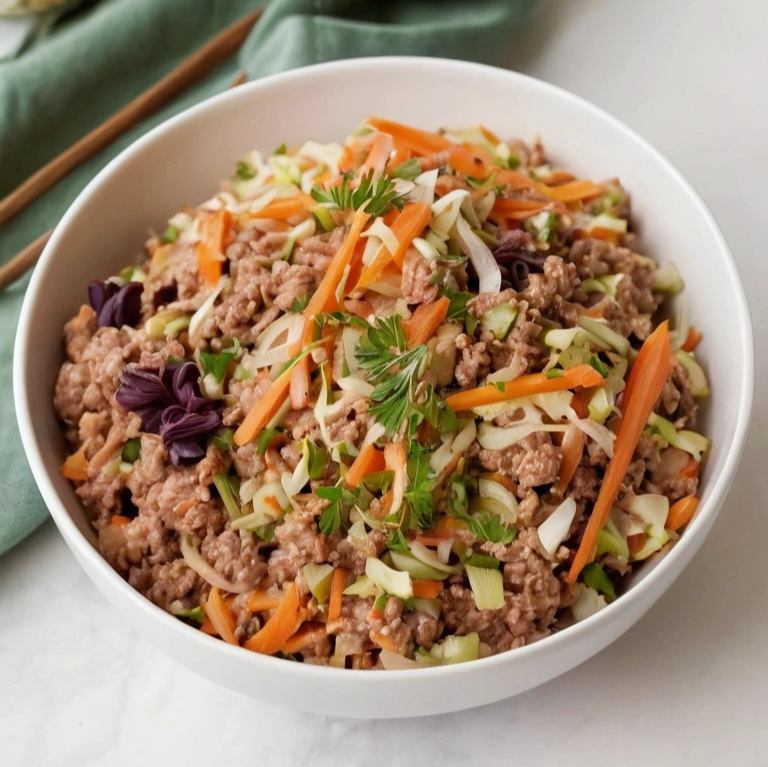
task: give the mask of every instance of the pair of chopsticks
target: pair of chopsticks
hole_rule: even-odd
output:
[[[35,173],[7,196],[0,201],[0,226],[24,209],[79,165],[106,147],[127,130],[156,111],[175,96],[238,50],[264,11],[259,8],[226,28],[185,60],[154,85]],[[0,293],[36,263],[53,231],[49,230],[31,243],[0,269]],[[241,85],[245,78],[242,72],[231,86]]]

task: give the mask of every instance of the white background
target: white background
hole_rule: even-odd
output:
[[[242,762],[267,765],[356,765],[375,761],[395,765],[643,765],[763,765],[768,763],[768,652],[765,551],[768,535],[764,496],[768,434],[767,369],[761,331],[768,326],[768,280],[765,239],[768,178],[768,4],[762,0],[564,0],[543,3],[524,39],[513,42],[507,65],[574,91],[620,117],[668,155],[700,191],[720,223],[734,251],[750,300],[758,345],[753,423],[740,471],[712,534],[683,576],[633,630],[591,661],[549,684],[511,700],[468,712],[408,721],[358,722],[304,715],[263,705],[204,680],[161,655],[129,629],[85,577],[50,522],[0,561],[0,764],[93,767],[132,765],[227,765]],[[728,323],[726,307],[712,307]]]

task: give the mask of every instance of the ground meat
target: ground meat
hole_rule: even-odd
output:
[[[229,388],[229,394],[236,399],[236,403],[224,409],[222,419],[225,426],[235,426],[242,422],[248,413],[264,395],[271,385],[271,381],[268,375],[263,375],[240,381],[231,381]]]
[[[487,346],[485,342],[475,342],[473,338],[465,333],[456,337],[456,346],[460,355],[454,374],[456,381],[462,388],[471,388],[477,386],[480,379],[487,375],[490,370],[491,358],[487,351]]]
[[[202,544],[200,550],[202,555],[215,569],[221,576],[245,590],[254,588],[264,576],[267,571],[267,565],[259,552],[260,545],[251,533],[244,531],[235,531],[228,529],[218,535],[208,535]]]
[[[271,554],[268,562],[270,579],[279,584],[295,579],[300,568],[310,562],[321,563],[327,560],[328,550],[325,536],[318,531],[314,514],[294,511],[286,515],[283,523],[276,528],[275,537],[278,547]]]
[[[368,533],[364,541],[355,540],[354,543],[350,538],[337,533],[330,541],[329,561],[336,566],[342,567],[361,576],[365,571],[366,558],[380,556],[386,548],[386,534],[381,530],[371,530]]]
[[[519,294],[519,298],[526,301],[530,307],[539,311],[543,316],[561,323],[566,326],[575,326],[581,313],[578,303],[586,300],[586,295],[580,286],[581,284],[576,267],[557,256],[549,256],[544,263],[543,272],[529,275],[529,286]]]
[[[534,369],[541,363],[544,353],[538,340],[543,328],[540,322],[539,312],[535,310],[529,310],[526,302],[522,301],[517,304],[519,313],[512,330],[500,341],[495,338],[489,338],[490,344],[489,348],[493,369],[511,368],[509,375],[505,376],[505,380],[511,380]]]
[[[145,312],[151,312],[154,305],[155,294],[162,291],[170,285],[175,285],[178,301],[195,298],[205,287],[197,265],[195,246],[190,243],[178,241],[173,247],[156,254],[149,263],[142,298]]]
[[[554,482],[558,475],[562,457],[560,449],[552,444],[549,434],[545,432],[537,432],[524,438],[517,443],[501,450],[480,449],[477,455],[479,463],[488,471],[498,471],[516,480],[522,488],[536,487]]]
[[[283,311],[287,311],[295,302],[300,302],[315,292],[323,276],[322,272],[309,266],[304,265],[290,264],[284,261],[278,261],[273,266],[272,271],[262,288],[265,303],[269,306],[273,304]]]
[[[373,605],[373,599],[345,595],[342,599],[342,606],[339,618],[327,624],[327,630],[329,634],[336,635],[342,634],[356,636],[360,638],[361,643],[367,642],[369,638],[369,630],[368,615]]]
[[[331,415],[327,419],[328,433],[332,443],[346,442],[357,445],[364,439],[371,422],[371,417],[368,413],[371,405],[371,400],[364,397],[353,398],[344,400],[345,404],[341,407],[333,406]]]
[[[396,597],[389,597],[383,611],[383,618],[369,619],[370,637],[375,644],[382,644],[407,657],[412,657],[413,651],[412,630],[408,622],[403,620],[405,609],[404,603]]]
[[[95,311],[88,305],[83,305],[76,316],[67,322],[64,327],[64,336],[66,353],[69,360],[73,362],[79,362],[86,347],[90,341],[97,328]]]
[[[436,263],[428,261],[416,248],[409,248],[404,258],[402,274],[402,291],[403,297],[408,304],[416,304],[433,302],[437,298],[438,292],[438,286],[435,279],[437,271]]]
[[[443,622],[430,613],[420,609],[417,609],[407,612],[403,618],[404,622],[408,625],[411,630],[415,644],[419,647],[429,650],[436,640],[441,636],[444,626]]]
[[[691,459],[691,455],[673,447],[668,447],[659,452],[659,459],[653,468],[649,468],[649,476],[642,488],[643,492],[658,493],[668,496],[671,503],[684,497],[697,494],[699,479],[698,472],[691,476],[681,476],[681,471],[689,466]]]
[[[662,391],[661,400],[661,413],[675,424],[677,430],[695,427],[698,406],[691,392],[691,383],[688,373],[678,361],[673,358],[668,378]]]
[[[572,479],[568,487],[568,496],[574,498],[575,501],[589,501],[594,502],[597,498],[600,482],[597,472],[594,468],[581,465],[576,468]]]
[[[326,270],[332,258],[341,245],[346,235],[346,227],[337,227],[330,232],[310,237],[304,240],[295,247],[291,259],[294,264],[309,266],[321,273]]]

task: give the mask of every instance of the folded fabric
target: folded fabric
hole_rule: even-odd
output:
[[[0,64],[0,196],[4,196],[31,174],[156,81],[218,31],[261,4],[256,0],[162,0],[106,0],[89,3],[60,21],[49,35],[17,58]],[[378,55],[435,55],[497,63],[525,22],[535,0],[387,0],[273,0],[238,54],[60,182],[41,199],[0,229],[0,264],[45,230],[54,226],[85,184],[114,156],[150,128],[183,109],[226,88],[241,67],[251,79],[293,68],[339,58]],[[21,303],[28,281],[26,277],[0,295],[0,467],[0,555],[21,540],[44,520],[48,513],[35,485],[22,448],[14,414],[11,379],[13,342]]]

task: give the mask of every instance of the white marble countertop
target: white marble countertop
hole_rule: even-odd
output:
[[[202,679],[156,651],[125,625],[85,576],[50,522],[0,561],[0,759],[2,765],[117,767],[124,765],[220,765],[246,762],[268,765],[357,765],[379,754],[389,764],[566,764],[570,767],[600,764],[645,765],[763,765],[768,763],[768,661],[765,547],[768,523],[762,486],[768,449],[768,358],[758,347],[753,423],[740,471],[712,534],[683,576],[633,630],[591,661],[538,689],[492,707],[420,720],[369,722],[338,720],[299,714],[259,704]],[[768,262],[760,236],[766,202],[768,119],[765,76],[768,71],[768,4],[758,0],[674,2],[663,0],[563,0],[546,4],[508,60],[509,65],[581,94],[626,121],[671,158],[710,204],[734,250],[750,299],[758,345],[768,322]]]

